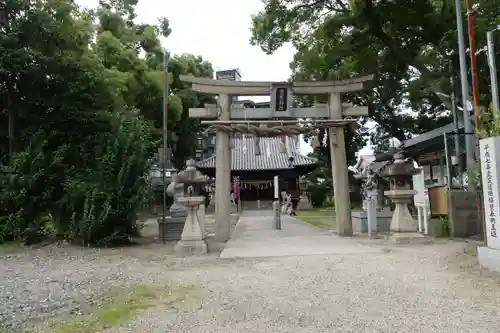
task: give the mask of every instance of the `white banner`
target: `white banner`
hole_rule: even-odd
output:
[[[428,191],[425,185],[425,176],[423,171],[418,174],[413,175],[413,189],[417,192],[414,196],[414,203],[416,207],[428,207],[430,206],[429,201]]]
[[[482,184],[484,207],[484,216],[486,229],[485,231],[488,247],[496,249],[500,249],[500,241],[497,232],[499,217],[500,217],[499,188],[500,183],[499,176],[499,164],[500,155],[499,151],[500,147],[500,137],[493,137],[480,140],[480,148],[481,166]]]

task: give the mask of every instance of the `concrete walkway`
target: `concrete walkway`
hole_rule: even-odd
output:
[[[230,238],[221,254],[221,258],[246,258],[277,257],[303,255],[343,254],[375,253],[381,251],[373,247],[362,245],[351,239],[341,238],[330,231],[312,226],[296,218],[286,215],[282,215],[282,230],[275,230],[274,225],[272,211],[263,210],[255,211],[244,211]]]

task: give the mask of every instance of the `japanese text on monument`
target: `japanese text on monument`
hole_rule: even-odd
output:
[[[486,206],[490,208],[485,212],[485,218],[489,219],[491,227],[490,233],[491,237],[497,238],[496,223],[495,200],[493,189],[493,181],[491,153],[491,148],[489,144],[484,145],[484,156],[483,156],[486,174],[486,178],[487,182],[482,186],[486,186],[487,190],[487,196],[483,199],[487,200],[488,205]]]

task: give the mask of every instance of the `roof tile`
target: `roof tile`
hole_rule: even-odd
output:
[[[231,151],[231,170],[240,171],[265,170],[276,170],[291,169],[297,166],[313,165],[318,163],[317,159],[304,156],[295,152],[289,153],[283,153],[280,148],[281,140],[279,137],[266,138],[264,137],[260,138],[260,155],[256,155],[255,137],[233,138],[233,147]],[[198,168],[205,169],[215,168],[216,162],[216,157],[215,155],[197,163]],[[294,157],[294,162],[292,168],[289,164],[290,155]]]

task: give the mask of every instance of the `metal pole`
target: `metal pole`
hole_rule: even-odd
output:
[[[166,195],[167,190],[166,177],[166,165],[168,152],[167,145],[167,125],[168,103],[168,59],[167,52],[163,49],[163,150],[162,173],[163,188],[162,203],[163,223],[165,226],[166,220],[166,208],[167,204]]]
[[[472,82],[473,98],[474,108],[475,124],[476,134],[481,126],[479,114],[479,91],[477,69],[476,56],[475,41],[473,21],[473,12],[470,0],[465,0],[466,5],[468,26],[469,46],[469,50],[471,66]]]
[[[494,46],[494,42],[493,38],[494,32],[492,31],[488,31],[487,34],[488,56],[488,60],[490,72],[491,90],[493,106],[493,114],[495,118],[499,118],[498,117],[497,113],[500,112],[500,105],[498,87],[497,71],[496,64]]]
[[[461,0],[455,0],[457,27],[458,46],[460,69],[461,89],[462,95],[464,130],[467,133],[472,133],[472,129],[469,112],[470,101],[468,80],[466,60],[464,34],[461,7]],[[474,164],[475,146],[475,136],[467,135],[465,136],[466,146],[466,163],[467,169],[471,168]],[[470,181],[467,186],[470,191],[476,191]]]
[[[275,225],[275,229],[280,230],[281,230],[281,209],[279,195],[280,195],[279,190],[279,176],[274,176],[274,183],[273,181],[274,189],[274,200],[273,205]]]
[[[443,136],[445,152],[445,156],[447,183],[446,185],[448,190],[451,190],[452,186],[452,178],[450,166],[450,159],[447,141],[447,133],[444,133]]]
[[[459,127],[459,123],[456,105],[455,96],[455,84],[452,70],[450,75],[451,95],[451,100],[452,112],[455,130],[454,140],[455,150],[455,156],[457,164],[457,172],[458,176],[457,178],[460,186],[462,186],[462,171],[460,146]]]
[[[479,91],[477,70],[476,61],[475,39],[474,35],[473,18],[473,13],[470,0],[465,0],[466,6],[468,22],[469,49],[470,55],[472,78],[473,98],[474,104],[475,134],[468,136],[471,137],[474,143],[474,153],[476,150],[476,142],[477,140],[476,135],[481,129],[480,115],[479,104]],[[481,217],[481,206],[482,208],[481,191],[476,190],[474,185],[469,183],[469,191],[473,191],[476,192],[476,205],[477,213],[478,217]],[[483,218],[483,231],[485,226],[485,222]]]

